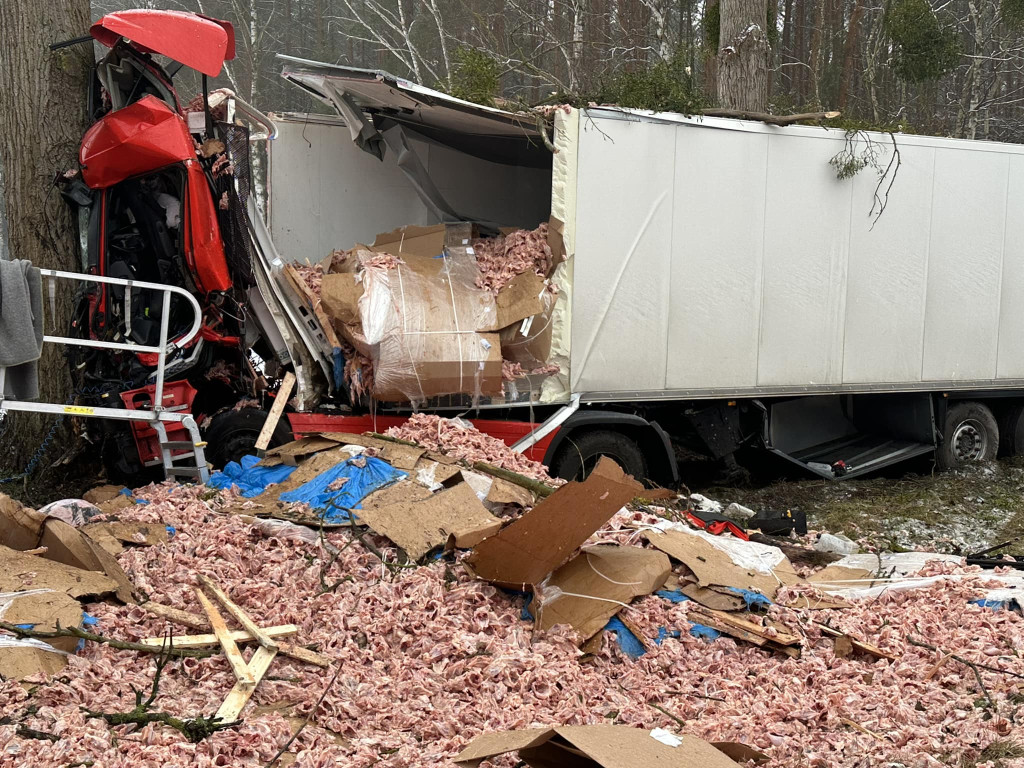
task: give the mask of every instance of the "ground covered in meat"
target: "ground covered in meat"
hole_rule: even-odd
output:
[[[386,432],[390,436],[414,442],[430,450],[441,451],[456,458],[470,462],[485,462],[548,483],[559,484],[548,475],[544,466],[514,451],[501,440],[487,435],[460,421],[423,413],[412,414],[407,422],[398,427],[393,427]]]
[[[424,567],[390,569],[344,530],[312,543],[263,536],[256,527],[217,511],[233,494],[211,497],[207,489],[164,484],[138,491],[150,504],[120,512],[122,518],[167,523],[178,531],[167,544],[127,550],[118,558],[131,578],[152,600],[200,613],[193,591],[199,573],[211,577],[262,624],[299,624],[299,642],[314,644],[342,668],[309,725],[290,747],[300,768],[331,766],[406,768],[446,765],[468,741],[484,731],[544,725],[610,723],[681,730],[707,739],[744,741],[770,755],[769,768],[996,766],[982,757],[1024,747],[1022,679],[977,667],[983,691],[971,669],[946,654],[1020,674],[1024,618],[972,604],[985,577],[885,595],[843,611],[797,612],[772,608],[776,618],[804,636],[802,658],[779,657],[724,637],[709,643],[689,635],[688,607],[652,595],[628,607],[625,614],[650,641],[652,650],[636,661],[622,654],[609,632],[599,653],[585,658],[563,627],[539,636],[520,614],[524,598],[475,580],[456,562],[440,561]],[[52,679],[0,685],[0,766],[128,768],[167,766],[263,766],[312,710],[334,673],[278,656],[245,711],[243,724],[193,744],[165,725],[109,727],[83,711],[128,711],[134,704],[133,688],[149,690],[154,669],[153,657],[91,644]],[[154,708],[180,716],[212,715],[235,680],[222,654],[207,659],[175,661],[165,668]],[[164,634],[169,625],[138,607],[102,603],[88,606],[103,634],[131,640]],[[809,622],[813,619],[834,624],[899,656],[896,662],[857,656],[839,658]],[[651,518],[622,512],[592,540],[636,543],[635,527]],[[15,723],[54,735],[53,740],[18,736]],[[386,560],[397,555],[384,539],[373,539]],[[909,637],[932,643],[944,653],[912,646]],[[1024,766],[1020,758],[1001,761],[1004,768]],[[332,561],[325,547],[341,550]]]

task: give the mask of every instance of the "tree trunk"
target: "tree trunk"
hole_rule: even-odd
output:
[[[39,267],[79,271],[77,228],[60,194],[53,188],[56,175],[68,169],[77,169],[77,149],[87,122],[85,102],[92,58],[92,45],[78,45],[51,52],[47,45],[87,34],[90,22],[90,1],[82,0],[41,3],[34,0],[4,0],[0,20],[0,40],[4,40],[4,60],[0,70],[0,186],[6,222],[6,242],[0,245],[0,256],[30,260]],[[54,419],[25,414],[13,414],[14,422],[5,432],[0,463],[19,467],[39,445]],[[71,390],[62,348],[46,344],[39,364],[40,400],[63,403]],[[52,316],[43,286],[47,334],[66,335],[72,287],[60,283],[56,316]]]
[[[767,75],[769,48],[765,27],[767,11],[765,0],[720,0],[721,17],[720,30],[720,45],[718,55],[718,100],[722,107],[755,112],[765,112],[767,104]]]
[[[811,32],[810,65],[812,90],[815,104],[820,106],[822,102],[820,89],[822,40],[824,21],[824,10],[825,0],[814,0],[814,11]]]
[[[839,111],[845,111],[847,107],[854,65],[861,20],[864,10],[863,0],[856,0],[849,21],[843,58],[843,62],[838,99],[838,107]]]

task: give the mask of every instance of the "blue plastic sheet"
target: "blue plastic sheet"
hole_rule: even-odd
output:
[[[99,619],[83,611],[82,626],[83,628],[88,630],[97,627],[99,623]],[[85,647],[85,640],[80,638],[76,647],[76,652],[81,652]]]
[[[332,467],[298,488],[281,495],[280,500],[287,502],[305,502],[315,510],[325,510],[324,521],[331,523],[344,523],[351,519],[348,509],[358,509],[361,500],[374,491],[407,477],[406,473],[399,471],[381,459],[363,456],[365,467],[358,466],[350,459]],[[341,478],[349,478],[339,490],[329,490],[328,486]]]
[[[766,608],[770,607],[773,603],[770,599],[759,593],[754,591],[729,587],[728,590],[743,598],[748,609],[757,606],[762,606]]]
[[[615,632],[617,637],[618,643],[623,652],[632,659],[637,659],[646,653],[646,650],[640,639],[633,634],[617,616],[613,616],[605,626],[605,630],[609,630]]]
[[[657,645],[661,645],[665,639],[671,638],[676,639],[680,638],[681,634],[680,630],[674,630],[670,631],[663,627],[658,627],[658,635],[654,641]]]
[[[229,462],[223,470],[212,474],[207,484],[212,487],[220,489],[228,489],[233,485],[238,486],[243,497],[254,497],[264,492],[268,485],[282,482],[289,477],[296,467],[281,465],[271,467],[261,466],[256,466],[260,459],[252,455],[243,456],[240,462]]]
[[[689,600],[690,599],[678,590],[659,590],[654,594],[675,603],[681,603]]]

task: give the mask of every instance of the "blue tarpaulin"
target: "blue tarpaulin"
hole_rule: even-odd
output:
[[[705,625],[693,623],[690,628],[689,632],[691,636],[709,641],[709,642],[717,639],[721,636],[719,632]]]
[[[771,600],[758,592],[739,588],[727,587],[729,591],[743,598],[748,609],[758,606],[762,606],[767,608],[773,604]]]
[[[315,510],[326,510],[323,521],[331,523],[342,523],[352,519],[347,509],[357,509],[362,499],[372,492],[407,477],[406,473],[397,470],[388,463],[378,458],[364,456],[365,466],[356,466],[353,459],[337,464],[298,488],[280,495],[280,500],[287,502],[305,502]],[[348,479],[338,490],[329,490],[328,486],[341,478]]]
[[[643,655],[647,652],[642,643],[625,625],[617,616],[613,616],[605,626],[605,630],[615,631],[619,645],[623,652],[631,658],[636,659]]]
[[[689,600],[690,599],[678,590],[659,590],[654,594],[675,603],[681,603]]]
[[[254,497],[265,491],[268,485],[282,482],[289,477],[296,467],[280,465],[270,467],[262,466],[256,466],[260,459],[252,455],[243,456],[240,462],[229,462],[223,470],[212,474],[207,484],[212,487],[220,489],[229,489],[233,484],[239,487],[242,497]]]

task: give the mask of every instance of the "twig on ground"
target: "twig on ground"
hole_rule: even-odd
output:
[[[337,669],[314,706],[296,731],[280,748],[277,752],[264,766],[264,768],[271,768],[282,756],[288,749],[306,726],[311,722],[320,706],[336,680],[342,668],[340,662]]]
[[[1012,675],[1018,677],[1024,677],[1024,675],[1021,675],[985,665],[976,663],[955,654],[947,654],[949,658],[971,668],[977,683],[987,700],[991,709],[996,711],[997,705],[985,685],[980,674],[980,668],[984,668],[988,670]],[[940,653],[946,653],[937,647],[908,637],[907,642],[911,645],[928,649]]]
[[[116,649],[141,652],[152,654],[162,654],[164,650],[160,647],[118,640],[86,631],[75,627],[69,628],[63,628],[58,625],[56,629],[48,631],[26,629],[0,620],[0,628],[20,637],[41,639],[43,640],[70,637],[108,645]],[[185,658],[205,658],[215,655],[216,651],[207,649],[173,649],[171,656]]]

